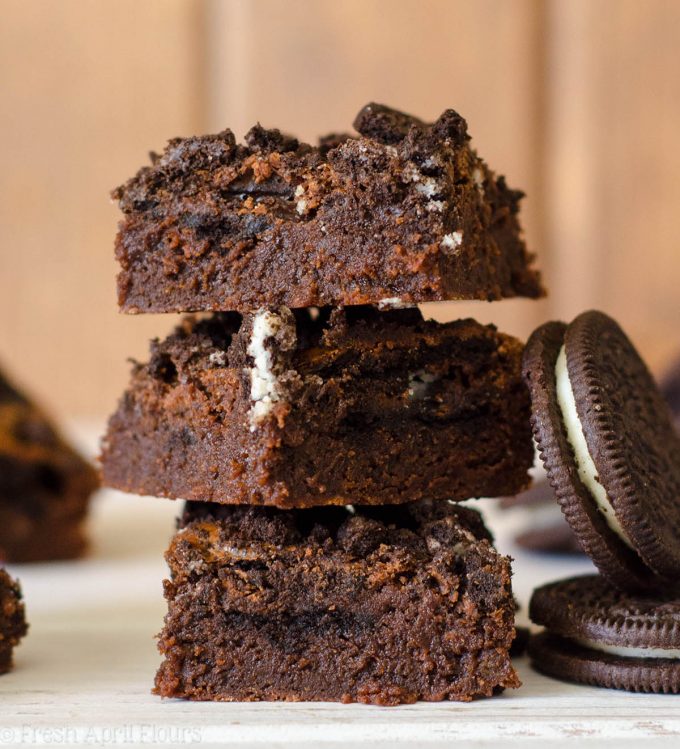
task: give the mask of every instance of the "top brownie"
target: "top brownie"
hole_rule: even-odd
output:
[[[456,299],[497,299],[516,296],[539,297],[544,291],[522,239],[517,210],[522,193],[508,188],[503,177],[496,177],[470,146],[465,119],[448,109],[432,124],[373,103],[362,109],[353,123],[359,135],[327,136],[315,147],[256,124],[239,145],[230,130],[213,135],[171,140],[162,156],[151,154],[152,163],[112,193],[124,214],[116,241],[119,304],[125,312],[248,311],[277,306],[299,307],[410,303]]]

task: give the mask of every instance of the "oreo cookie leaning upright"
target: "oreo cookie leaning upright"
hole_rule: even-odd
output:
[[[532,426],[541,456],[557,499],[583,550],[589,555],[603,576],[619,589],[639,593],[677,589],[680,578],[680,436],[675,432],[668,407],[643,361],[618,324],[602,312],[591,311],[581,314],[569,325],[553,321],[542,326],[531,335],[524,354],[523,371],[532,397]]]

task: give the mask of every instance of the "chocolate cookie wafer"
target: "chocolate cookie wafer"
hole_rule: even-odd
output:
[[[529,612],[532,620],[546,628],[544,632],[533,636],[528,644],[533,667],[547,675],[580,683],[639,692],[680,693],[680,599],[664,594],[652,597],[641,597],[620,591],[599,575],[587,575],[548,584],[536,590],[531,599]]]
[[[680,581],[680,436],[675,432],[668,408],[642,359],[616,322],[601,312],[592,311],[581,314],[569,326],[558,322],[546,323],[532,334],[524,354],[523,371],[532,396],[532,425],[548,477],[566,518],[584,550],[607,579],[620,589],[636,592],[667,589]]]

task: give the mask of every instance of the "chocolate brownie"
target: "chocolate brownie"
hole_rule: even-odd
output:
[[[529,651],[534,667],[550,676],[593,685],[642,692],[680,693],[680,600],[671,592],[659,595],[641,597],[622,592],[599,576],[582,576],[545,585],[534,592],[530,605],[530,616],[535,623],[546,627],[545,631],[530,638]]]
[[[11,669],[13,650],[28,630],[25,618],[25,614],[20,587],[8,574],[5,570],[0,568],[0,674],[4,674]]]
[[[30,562],[74,558],[82,554],[86,546],[84,524],[90,496],[99,484],[96,471],[65,441],[42,411],[0,375],[0,560],[15,562]]]
[[[678,585],[680,577],[680,437],[674,428],[670,411],[640,356],[616,322],[602,312],[590,311],[579,315],[570,325],[554,322],[543,325],[531,335],[524,356],[524,373],[531,392],[534,432],[549,479],[565,515],[586,554],[610,582],[624,590],[643,593]]]
[[[509,650],[515,634],[510,559],[497,554],[475,511],[446,502],[424,502],[395,507],[330,507],[283,511],[275,509],[192,503],[166,555],[172,576],[164,585],[169,608],[158,647],[165,658],[156,677],[156,693],[165,697],[227,701],[266,700],[363,702],[388,706],[422,700],[468,700],[520,684],[510,662]]]
[[[339,309],[262,311],[254,315],[220,314],[201,320],[187,318],[167,340],[152,343],[150,362],[134,366],[131,383],[110,423],[103,447],[103,479],[107,485],[134,493],[223,503],[273,505],[284,508],[331,504],[395,504],[422,499],[462,499],[519,492],[526,484],[533,455],[529,421],[529,399],[520,373],[521,343],[469,319],[445,324],[424,320],[417,308],[382,312],[367,306]]]
[[[258,125],[251,129],[240,146],[229,129],[214,135],[171,140],[162,156],[152,155],[152,163],[113,193],[124,215],[116,241],[119,304],[125,312],[218,311],[254,311],[262,307],[301,307],[432,301],[452,299],[497,299],[516,296],[538,297],[544,293],[524,244],[518,220],[519,192],[508,188],[503,177],[496,177],[471,148],[466,123],[454,110],[447,110],[432,124],[373,103],[361,110],[354,123],[359,136],[331,136],[314,147]]]

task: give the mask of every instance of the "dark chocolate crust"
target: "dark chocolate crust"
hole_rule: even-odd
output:
[[[0,569],[0,674],[4,674],[11,669],[13,650],[25,635],[28,629],[25,619],[25,614],[20,587],[17,582],[12,579],[5,570]]]
[[[188,319],[166,341],[153,343],[150,363],[134,367],[131,384],[110,421],[102,452],[103,479],[107,485],[133,493],[224,503],[273,505],[284,508],[332,504],[395,504],[423,499],[462,499],[511,493],[525,487],[533,457],[529,420],[529,399],[520,373],[521,343],[470,320],[444,324],[424,320],[417,309],[380,312],[367,306],[323,311],[315,319],[310,311],[278,310],[279,331],[264,342],[277,378],[278,399],[260,421],[252,421],[257,405],[252,399],[253,358],[249,353],[254,318],[231,313],[199,321]]]
[[[119,305],[127,312],[216,311],[253,311],[263,307],[296,307],[374,304],[388,298],[419,302],[462,298],[491,300],[515,296],[539,297],[544,293],[522,239],[518,218],[519,192],[509,189],[502,177],[496,177],[470,147],[465,120],[449,109],[433,124],[371,103],[355,118],[359,137],[331,136],[316,148],[257,125],[247,135],[245,145],[237,145],[230,130],[214,135],[171,140],[163,156],[153,155],[152,163],[112,193],[124,214],[116,242]]]
[[[567,325],[557,322],[551,322],[543,325],[534,332],[527,343],[523,358],[523,373],[531,394],[532,408],[531,421],[536,442],[551,485],[566,519],[577,537],[582,549],[592,560],[600,572],[613,584],[625,590],[644,591],[669,585],[645,566],[639,556],[625,545],[608,526],[590,493],[579,477],[576,462],[566,432],[557,400],[555,368],[559,352],[564,342]]]
[[[583,638],[613,646],[630,647],[680,648],[680,600],[671,590],[665,594],[640,596],[622,592],[599,575],[586,575],[550,583],[535,590],[530,601],[529,614],[532,621],[547,628],[552,633],[568,638]]]
[[[15,562],[29,562],[76,558],[86,549],[84,523],[90,496],[99,484],[96,472],[58,433],[45,414],[0,375],[0,560]]]
[[[393,507],[347,509],[336,507],[283,511],[267,508],[192,505],[166,556],[172,574],[164,589],[170,607],[158,645],[164,659],[156,678],[155,692],[165,697],[225,701],[266,700],[362,702],[389,706],[423,700],[468,700],[520,685],[508,653],[515,633],[509,559],[498,554],[486,539],[475,538],[481,523],[471,510],[443,502]]]
[[[598,473],[598,479],[605,489],[619,521],[644,563],[658,575],[677,581],[680,576],[680,435],[676,432],[669,408],[644,362],[619,325],[602,312],[591,311],[579,315],[566,330],[565,341],[569,376],[574,392],[577,410],[589,450]]]
[[[645,693],[680,694],[680,660],[629,658],[604,653],[583,647],[557,636],[544,632],[530,638],[528,650],[532,666],[541,673],[562,680],[595,686]]]

